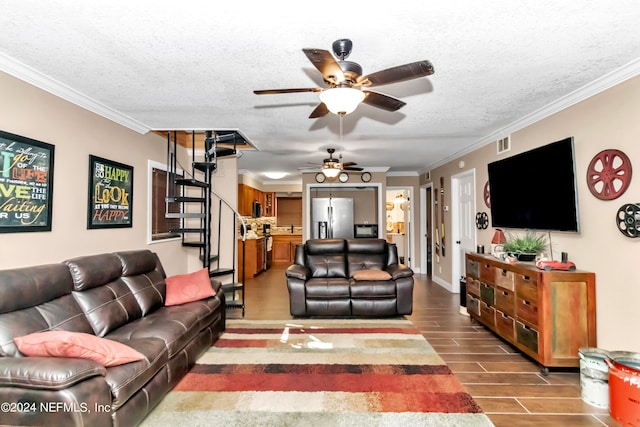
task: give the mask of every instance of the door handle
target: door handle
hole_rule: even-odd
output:
[[[461,242],[462,241],[458,240],[454,243],[459,244],[461,244]]]

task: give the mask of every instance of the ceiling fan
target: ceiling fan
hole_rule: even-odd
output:
[[[305,167],[299,168],[300,170],[309,169],[317,169],[319,165],[322,172],[328,177],[334,177],[338,175],[341,171],[361,171],[364,169],[361,167],[356,167],[357,163],[353,162],[341,162],[342,156],[341,154],[338,158],[334,158],[333,155],[335,152],[335,148],[328,148],[327,151],[330,157],[323,159],[323,164],[309,163],[317,166],[313,167]]]
[[[344,60],[351,54],[353,43],[348,39],[339,39],[333,43],[332,48],[337,60],[326,50],[311,48],[302,49],[306,56],[321,73],[327,88],[301,88],[254,90],[255,95],[306,92],[319,92],[321,102],[312,112],[308,118],[320,118],[331,112],[340,115],[348,114],[354,110],[360,102],[388,111],[395,111],[407,104],[399,99],[365,88],[385,85],[430,75],[434,73],[433,65],[429,61],[423,60],[394,67],[362,76],[362,67],[357,63]]]

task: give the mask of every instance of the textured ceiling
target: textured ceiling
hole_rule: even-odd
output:
[[[530,121],[640,72],[640,37],[640,4],[637,0],[595,1],[536,0],[532,1],[401,1],[380,8],[376,2],[361,6],[350,2],[340,6],[300,1],[110,1],[106,2],[72,1],[0,0],[0,68],[99,112],[141,132],[151,129],[237,129],[258,148],[241,156],[238,166],[260,176],[266,170],[285,170],[291,174],[283,180],[300,179],[298,168],[326,158],[326,149],[333,146],[345,159],[366,168],[387,168],[392,173],[421,173],[463,152],[496,139]],[[319,101],[317,92],[255,96],[253,89],[324,87],[321,76],[304,55],[301,48],[330,49],[334,39],[349,38],[355,44],[349,60],[361,64],[365,74],[426,58],[434,64],[434,75],[375,89],[403,100],[408,105],[394,113],[361,104],[354,113],[344,117],[341,139],[339,117],[331,114],[319,119],[307,118]]]

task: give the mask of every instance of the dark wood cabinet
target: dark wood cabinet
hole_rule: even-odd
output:
[[[596,320],[595,273],[579,271],[543,271],[528,263],[518,262],[514,264],[503,262],[489,255],[466,254],[466,290],[467,310],[469,315],[545,367],[579,367],[579,348],[584,347],[596,347]]]

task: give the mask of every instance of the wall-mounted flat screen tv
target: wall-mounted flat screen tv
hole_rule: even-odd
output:
[[[570,137],[488,164],[489,187],[492,227],[551,231],[579,232],[579,218],[573,137]]]

